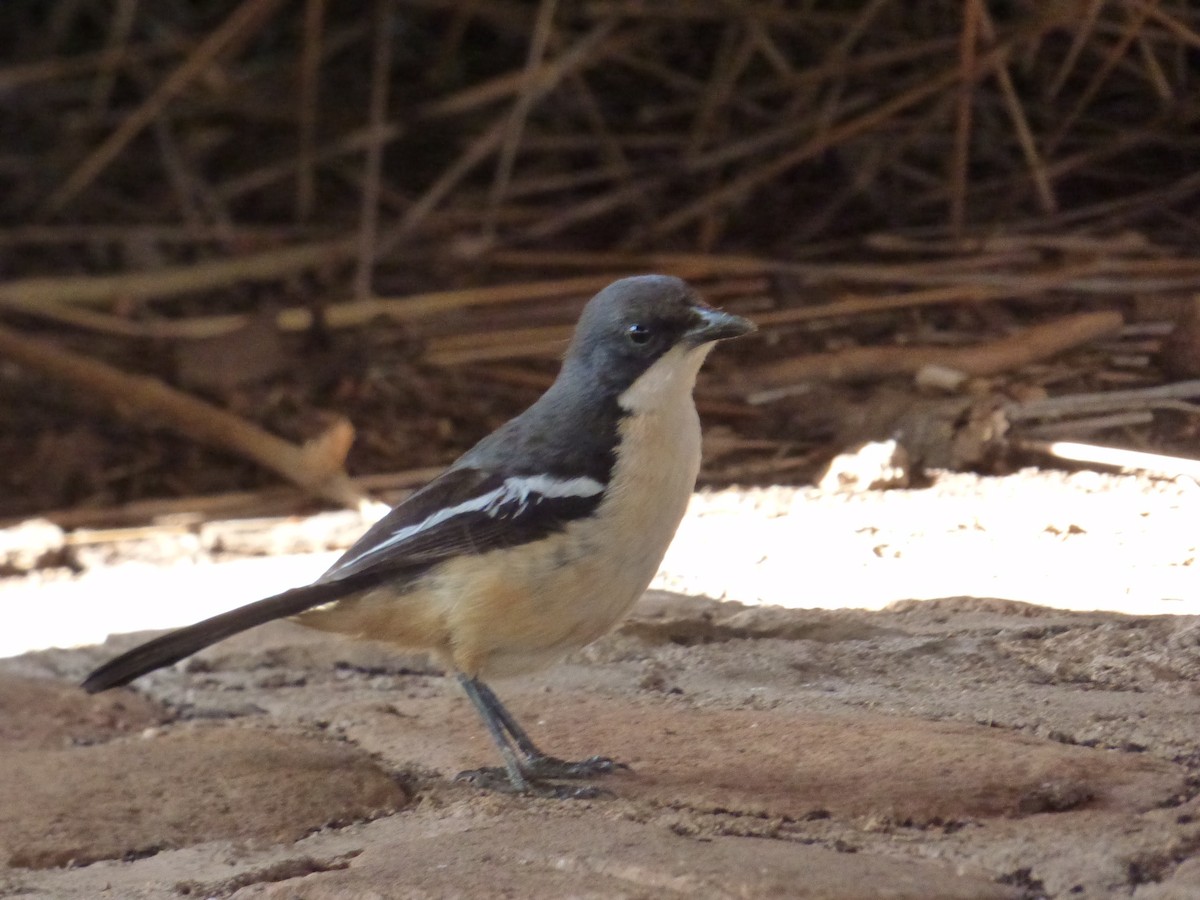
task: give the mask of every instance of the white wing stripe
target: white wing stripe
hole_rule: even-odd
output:
[[[521,514],[530,503],[541,499],[594,496],[604,491],[604,484],[585,476],[562,480],[545,475],[530,476],[514,476],[507,478],[500,487],[451,507],[447,507],[434,512],[421,522],[402,528],[356,557],[342,561],[337,568],[342,568],[388,548],[399,544],[428,529],[460,515],[473,512],[483,512],[492,517],[506,505],[514,501],[518,504],[514,514]]]

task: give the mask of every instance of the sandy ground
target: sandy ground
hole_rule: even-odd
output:
[[[901,600],[964,596],[1010,599],[1063,609],[1116,611],[1134,614],[1200,614],[1200,595],[1192,566],[1200,554],[1200,536],[1193,525],[1200,488],[1191,480],[1166,481],[1123,475],[1028,470],[1002,478],[943,473],[928,489],[838,493],[816,489],[774,488],[697,493],[652,587],[693,595],[794,608],[881,608]],[[0,658],[47,647],[99,643],[110,634],[186,624],[315,578],[367,527],[360,516],[346,512],[294,519],[179,525],[150,531],[80,532],[69,550],[71,566],[35,570],[22,577],[3,578],[5,559],[38,555],[27,548],[44,546],[61,556],[62,534],[45,522],[0,533],[0,608],[11,610],[0,633]]]
[[[725,600],[651,591],[619,631],[539,676],[497,683],[497,690],[547,749],[564,757],[610,754],[631,767],[605,779],[599,798],[567,801],[500,795],[454,779],[459,770],[495,763],[494,752],[463,697],[421,658],[276,623],[226,642],[122,691],[89,698],[73,686],[88,669],[138,638],[123,634],[100,646],[31,650],[55,642],[49,622],[57,618],[71,642],[86,640],[99,603],[123,624],[217,589],[224,604],[238,602],[222,572],[249,573],[266,560],[232,562],[200,546],[171,591],[147,606],[139,596],[162,560],[110,548],[70,579],[45,572],[0,584],[11,654],[0,670],[0,897],[760,897],[1097,897],[1192,898],[1200,896],[1199,607],[1189,579],[1196,542],[1186,517],[1196,487],[1127,477],[1027,473],[1004,480],[950,476],[931,489],[848,496],[789,490],[699,497],[660,576],[660,584]]]

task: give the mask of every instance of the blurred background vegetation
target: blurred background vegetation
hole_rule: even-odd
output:
[[[1043,326],[1069,338],[989,367],[955,356],[941,390],[1022,400],[1059,391],[1141,387],[1200,373],[1186,323],[1199,281],[1197,202],[1200,192],[1200,9],[1185,0],[837,0],[710,2],[678,0],[6,0],[0,7],[0,320],[0,466],[10,514],[66,504],[102,504],[271,483],[259,457],[210,439],[142,433],[165,412],[137,406],[118,424],[106,412],[127,388],[87,398],[95,375],[62,376],[38,365],[52,346],[191,393],[298,443],[322,433],[355,474],[439,465],[537,395],[583,299],[612,277],[647,270],[674,271],[765,326],[756,343],[719,358],[700,395],[725,444],[710,459],[709,480],[805,480],[847,440],[891,430],[893,418],[846,407],[863,393],[811,385],[910,383],[931,359],[902,357],[909,346],[962,348]],[[1117,422],[1127,438],[1177,450],[1193,440],[1186,409],[1180,418]],[[1044,360],[1100,335],[1112,341],[1046,369]],[[1081,313],[1118,312],[1118,333],[1109,320],[1072,338]],[[338,411],[356,432],[311,419],[316,408]]]

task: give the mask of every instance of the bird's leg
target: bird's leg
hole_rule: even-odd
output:
[[[600,795],[601,790],[590,787],[569,788],[559,785],[540,784],[543,779],[566,778],[583,778],[627,767],[603,757],[595,757],[576,763],[563,761],[542,753],[490,689],[481,681],[459,673],[458,680],[485,724],[505,763],[503,768],[488,768],[461,773],[458,777],[487,788],[548,796],[563,799],[589,799]]]
[[[610,773],[619,769],[628,769],[627,765],[602,756],[594,756],[578,761],[567,761],[549,755],[540,750],[510,712],[485,682],[474,679],[473,686],[483,704],[508,733],[525,758],[516,762],[523,774],[533,779],[546,778],[586,778]]]
[[[529,785],[524,775],[518,758],[504,730],[506,726],[504,721],[484,698],[481,688],[486,689],[482,683],[458,672],[459,683],[483,720],[493,741],[501,754],[510,787],[515,792],[528,792]],[[492,694],[491,700],[496,700]]]
[[[501,723],[512,738],[518,748],[527,760],[543,758],[548,756],[540,750],[487,684],[481,681],[475,680],[476,687],[482,700]]]

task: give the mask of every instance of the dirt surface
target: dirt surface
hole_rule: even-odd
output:
[[[655,583],[684,593],[651,591],[617,632],[537,677],[497,683],[497,690],[547,751],[570,759],[606,753],[631,767],[602,781],[607,793],[589,800],[549,800],[489,792],[454,776],[499,760],[463,695],[422,657],[278,623],[236,637],[125,689],[89,698],[75,686],[91,667],[145,637],[145,630],[74,649],[44,649],[197,618],[315,576],[363,526],[344,515],[65,536],[44,522],[0,533],[11,574],[0,586],[6,625],[0,644],[0,810],[0,897],[60,898],[663,897],[1200,897],[1200,617],[1192,584],[1194,484],[1131,477],[1028,471],[1004,478],[942,474],[929,489],[858,493],[783,488],[698,494]]]
[[[632,767],[604,781],[610,793],[594,800],[552,801],[487,792],[453,778],[462,769],[495,763],[494,752],[458,689],[421,659],[280,623],[239,636],[126,690],[88,698],[73,685],[94,664],[138,639],[130,634],[98,647],[30,653],[0,662],[0,796],[1,896],[306,898],[492,896],[1087,897],[1191,897],[1200,892],[1196,733],[1200,618],[1061,612],[1008,601],[963,598],[895,605],[885,611],[784,610],[651,592],[621,630],[539,677],[498,684],[500,692],[548,750],[567,758],[607,752]]]

